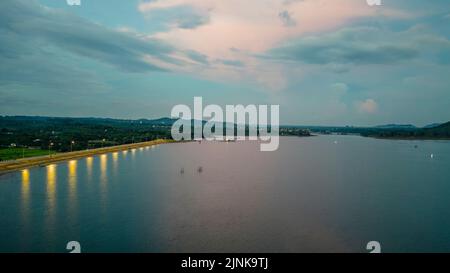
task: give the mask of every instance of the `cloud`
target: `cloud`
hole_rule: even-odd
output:
[[[208,11],[200,9],[190,5],[184,4],[179,5],[167,6],[156,6],[155,8],[144,11],[144,18],[150,23],[159,25],[164,27],[160,30],[175,29],[188,29],[186,30],[194,29],[207,24],[210,22],[210,15]],[[140,7],[143,5],[153,5],[158,4],[157,0],[152,2],[147,2],[141,3]]]
[[[347,84],[343,83],[335,83],[331,85],[333,91],[334,91],[340,94],[343,94],[347,92],[349,88]]]
[[[158,39],[141,36],[131,32],[126,32],[109,29],[60,10],[51,9],[41,6],[34,1],[16,0],[3,0],[0,6],[0,30],[2,34],[0,38],[0,57],[7,57],[14,58],[37,52],[44,47],[52,46],[79,56],[85,57],[112,65],[124,71],[133,72],[161,71],[165,69],[147,61],[143,58],[147,55],[169,63],[173,60],[170,56],[175,51],[174,47]]]
[[[400,33],[392,39],[388,36],[394,36],[393,32],[389,35],[380,29],[369,27],[358,27],[356,28],[346,28],[336,32],[328,33],[318,36],[310,36],[297,39],[279,47],[273,49],[268,52],[268,56],[271,58],[314,64],[392,64],[413,59],[419,56],[419,49],[407,39],[401,39],[401,36],[407,36]]]
[[[293,3],[302,2],[307,1],[305,0],[284,0],[283,3],[285,5],[289,5]]]
[[[275,0],[271,1],[251,0],[244,1],[240,0],[212,1],[196,0],[157,0],[153,1],[141,1],[137,9],[144,14],[152,16],[157,13],[172,11],[189,8],[193,12],[205,16],[209,19],[208,23],[194,29],[184,29],[175,24],[171,29],[159,32],[156,36],[175,45],[179,45],[202,52],[212,58],[228,58],[229,48],[234,47],[253,53],[261,53],[271,48],[280,42],[286,39],[314,32],[334,30],[355,19],[379,16],[387,18],[405,16],[402,12],[394,11],[388,7],[378,10],[369,7],[364,1],[358,0],[324,1],[297,1]],[[208,39],[208,43],[203,42],[206,36]],[[301,20],[301,24],[294,23]],[[284,24],[279,24],[281,19]],[[289,7],[289,11],[285,8]]]
[[[202,54],[198,52],[191,50],[187,50],[186,53],[187,56],[192,60],[198,63],[203,64],[209,64],[208,58],[209,57],[204,54]]]
[[[136,76],[137,81],[144,81],[147,73],[162,74],[159,72],[173,71],[207,62],[207,57],[195,51],[183,51],[163,41],[137,32],[129,28],[111,29],[92,22],[59,9],[53,9],[40,5],[35,0],[1,0],[0,5],[0,108],[5,113],[33,114],[72,113],[85,114],[88,108],[91,113],[97,108],[108,109],[112,100],[121,101],[133,100],[121,92],[137,92],[132,86],[134,82],[131,78]],[[141,87],[151,94],[157,90]]]
[[[180,18],[178,18],[176,23],[178,28],[187,29],[194,29],[209,22],[209,17],[200,15],[198,14],[192,14],[189,16],[183,16]]]
[[[381,16],[386,19],[395,18],[401,18],[404,14],[389,7],[381,9],[374,9],[368,6],[365,1],[357,0],[323,1],[297,1],[275,0],[271,1],[251,0],[228,0],[224,1],[210,0],[157,0],[153,1],[141,1],[137,9],[145,16],[152,17],[162,13],[175,13],[180,10],[188,10],[192,13],[201,15],[210,18],[208,22],[194,28],[181,28],[176,24],[172,24],[171,28],[162,30],[153,35],[157,38],[187,50],[194,50],[208,56],[208,60],[236,60],[234,67],[220,62],[210,62],[209,71],[201,71],[195,70],[196,75],[224,80],[255,81],[262,86],[261,90],[282,90],[288,80],[282,68],[272,65],[280,62],[284,67],[284,59],[281,63],[277,57],[269,61],[254,57],[266,52],[287,40],[305,36],[311,33],[332,31],[351,23],[356,20]],[[349,68],[340,66],[335,69],[343,72]]]
[[[366,99],[365,101],[357,102],[357,107],[360,112],[367,113],[371,113],[369,114],[375,113],[378,109],[378,105],[375,100],[371,99]]]
[[[244,63],[238,60],[225,60],[219,59],[218,61],[221,63],[225,65],[237,67],[244,67],[245,65]]]
[[[296,25],[296,21],[292,18],[291,14],[286,10],[281,12],[278,15],[282,22],[284,26],[289,27],[294,27]]]

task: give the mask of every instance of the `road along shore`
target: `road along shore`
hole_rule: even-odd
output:
[[[26,158],[19,159],[11,161],[0,162],[0,174],[16,171],[36,166],[44,166],[49,164],[81,158],[86,157],[102,154],[127,150],[150,146],[175,142],[174,140],[160,139],[156,139],[158,140],[128,144],[113,146],[101,148],[78,151],[63,153],[54,154],[50,155]]]

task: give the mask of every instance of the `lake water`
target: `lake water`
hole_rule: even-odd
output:
[[[87,158],[7,174],[0,176],[0,252],[68,252],[65,248],[68,241],[79,241],[83,252],[367,252],[366,243],[373,240],[381,242],[382,252],[450,252],[450,141],[405,141],[381,140],[356,136],[337,136],[329,135],[305,138],[282,137],[278,152],[259,152],[259,142],[239,142],[231,143],[215,142],[168,144]]]

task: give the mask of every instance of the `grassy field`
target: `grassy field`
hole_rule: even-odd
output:
[[[24,148],[26,149],[20,148],[8,148],[4,149],[0,149],[0,161],[11,160],[22,158],[46,155],[50,154],[48,150],[34,149],[30,149]],[[56,152],[51,150],[51,154],[55,154]]]

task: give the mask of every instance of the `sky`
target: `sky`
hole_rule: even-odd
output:
[[[366,0],[85,0],[78,6],[67,5],[66,0],[0,0],[0,115],[21,115],[128,118],[156,118],[170,116],[171,108],[178,104],[193,105],[193,96],[202,96],[205,104],[280,105],[280,123],[295,125],[344,125],[367,126],[394,123],[422,126],[432,123],[450,121],[450,5],[448,0],[382,0],[382,6],[369,6]]]

